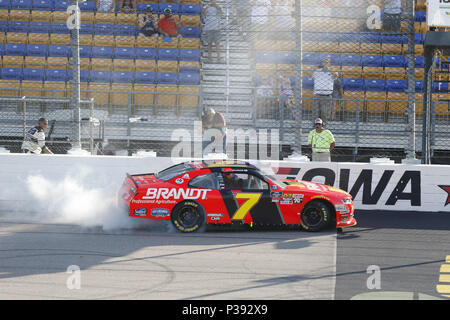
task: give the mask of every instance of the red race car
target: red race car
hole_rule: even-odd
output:
[[[175,165],[160,172],[127,176],[118,194],[119,202],[124,206],[131,217],[170,220],[175,228],[183,232],[195,232],[206,223],[224,224],[243,223],[251,225],[301,225],[306,231],[320,231],[334,223],[339,228],[357,225],[354,216],[354,206],[351,195],[340,189],[312,182],[292,180],[279,180],[271,175],[266,175],[253,165],[241,162],[222,162],[210,164],[203,162],[188,162]]]

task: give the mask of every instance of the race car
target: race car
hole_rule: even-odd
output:
[[[211,164],[201,161],[194,161],[177,164],[159,172],[133,175],[128,174],[118,193],[118,200],[131,217],[164,220],[171,221],[175,228],[182,232],[195,232],[207,224],[247,224],[251,226],[262,225],[299,225],[308,231],[320,231],[334,224],[338,228],[348,227],[356,225],[354,214],[354,206],[351,195],[343,190],[313,182],[293,180],[279,180],[275,176],[262,173],[257,167],[246,162],[226,161]]]

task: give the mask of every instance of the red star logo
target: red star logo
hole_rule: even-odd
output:
[[[447,192],[447,197],[446,201],[445,206],[449,204],[450,202],[450,186],[448,185],[439,185],[440,188]]]

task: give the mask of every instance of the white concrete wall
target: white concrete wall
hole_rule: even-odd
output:
[[[300,180],[306,179],[325,184],[327,176],[330,183],[347,191],[353,190],[356,209],[450,212],[450,204],[446,205],[448,198],[450,202],[450,194],[444,190],[446,185],[450,187],[450,166],[399,165],[368,164],[360,163],[304,163],[289,161],[280,162],[263,162],[255,164],[267,168],[274,168],[280,178],[293,177]],[[0,211],[11,210],[15,212],[35,210],[39,193],[39,183],[46,183],[61,189],[67,188],[63,181],[78,180],[88,190],[106,190],[112,195],[118,190],[126,174],[156,172],[184,159],[157,158],[149,157],[80,156],[70,155],[46,155],[0,154]],[[361,184],[359,189],[354,186],[358,180]],[[61,192],[72,192],[69,190],[61,190]],[[51,199],[46,202],[51,206]],[[41,202],[39,210],[43,210]]]

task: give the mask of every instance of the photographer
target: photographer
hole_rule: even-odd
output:
[[[139,20],[139,25],[140,33],[148,37],[154,36],[159,34],[157,26],[158,22],[157,18],[153,15],[154,11],[152,7],[148,7],[146,11],[146,15],[142,17],[140,21]]]

